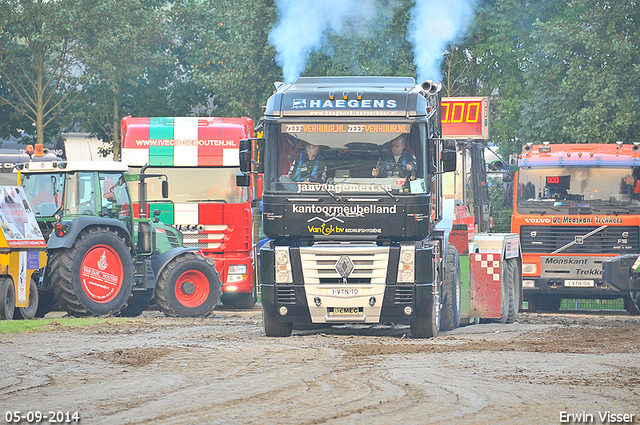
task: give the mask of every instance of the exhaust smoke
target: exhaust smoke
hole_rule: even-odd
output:
[[[440,81],[442,77],[440,67],[444,52],[448,43],[464,34],[473,16],[473,11],[477,0],[415,0],[415,5],[412,9],[407,35],[407,40],[413,45],[414,63],[417,69],[417,81],[423,81],[429,78]]]

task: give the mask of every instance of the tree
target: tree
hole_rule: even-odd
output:
[[[274,61],[275,52],[272,46],[268,44],[268,33],[276,19],[274,1],[266,0],[238,0],[230,1],[204,0],[184,0],[174,4],[171,14],[171,18],[176,38],[175,53],[185,77],[196,85],[187,89],[200,95],[208,95],[208,108],[207,99],[193,104],[199,114],[226,116],[249,116],[255,120],[262,115],[261,107],[272,92],[274,82],[281,79],[281,72]]]
[[[1,0],[0,5],[0,74],[1,84],[4,90],[0,92],[0,106],[7,107],[14,111],[17,116],[27,119],[34,125],[38,143],[45,143],[45,129],[75,102],[92,78],[78,57],[78,43],[74,35],[75,27],[89,24],[77,20],[75,0],[60,0],[56,1],[38,0]],[[31,128],[23,128],[26,132],[31,132]]]
[[[131,106],[131,97],[138,95],[137,91],[158,73],[164,71],[167,65],[175,62],[170,53],[171,49],[162,7],[166,5],[165,1],[133,0],[95,0],[82,2],[78,12],[83,21],[93,20],[95,24],[87,30],[78,29],[83,63],[95,76],[93,84],[84,92],[84,101],[81,110],[76,111],[74,121],[97,136],[110,146],[110,150],[116,160],[120,159],[120,120],[125,113],[135,113],[137,109]],[[149,104],[150,98],[139,95],[137,104]],[[155,89],[166,89],[173,81],[165,82]],[[175,67],[170,67],[169,74],[173,80],[175,74]],[[160,104],[168,103],[165,98],[159,100]]]
[[[637,0],[627,0],[618,2],[599,0],[576,0],[569,3],[564,13],[548,21],[536,24],[533,38],[537,47],[532,57],[533,63],[526,74],[529,84],[529,95],[524,103],[521,133],[526,138],[533,141],[547,141],[569,143],[630,141],[637,140],[640,129],[640,5]]]

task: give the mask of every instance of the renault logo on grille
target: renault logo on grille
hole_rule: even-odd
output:
[[[335,265],[335,269],[342,278],[345,279],[351,274],[354,268],[354,265],[350,258],[346,256],[341,256]]]

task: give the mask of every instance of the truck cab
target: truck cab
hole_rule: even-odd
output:
[[[442,214],[441,173],[455,168],[455,146],[448,152],[441,139],[439,93],[438,86],[430,82],[418,86],[412,78],[382,77],[302,77],[293,84],[279,84],[275,93],[269,98],[263,120],[265,138],[254,141],[254,153],[241,149],[241,168],[251,161],[264,171],[263,206],[263,232],[271,240],[262,247],[260,268],[264,325],[266,336],[289,336],[294,324],[386,323],[391,322],[410,324],[413,337],[433,337],[438,332],[444,271],[443,256],[443,235],[434,229]]]

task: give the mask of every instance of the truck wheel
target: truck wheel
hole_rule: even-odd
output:
[[[13,319],[19,319],[30,320],[34,318],[38,309],[39,301],[39,297],[38,292],[37,285],[33,277],[30,281],[28,307],[19,307],[15,309]]]
[[[156,302],[166,316],[195,317],[205,317],[211,314],[220,297],[221,289],[221,283],[213,261],[203,256],[190,252],[172,259],[160,273],[156,288]]]
[[[436,283],[434,286],[434,293],[430,303],[430,311],[425,314],[421,315],[420,312],[416,312],[416,319],[410,323],[410,329],[412,338],[433,338],[437,336],[440,328],[440,293],[438,288],[439,284],[438,283],[439,279],[436,277]]]
[[[120,315],[124,317],[136,317],[140,315],[149,305],[154,294],[154,292],[151,288],[151,290],[139,290],[133,291],[133,295],[128,301],[127,306],[121,309]]]
[[[105,228],[92,228],[81,232],[71,248],[55,250],[50,258],[50,274],[56,300],[64,310],[77,317],[89,316],[118,315],[131,296],[134,283],[133,276],[133,261],[130,250],[123,239],[114,232]]]
[[[290,336],[292,332],[293,324],[291,323],[282,323],[278,322],[273,312],[266,310],[263,305],[262,314],[264,332],[267,337],[286,337]]]
[[[506,277],[509,282],[509,308],[506,323],[512,323],[516,321],[520,302],[520,294],[518,282],[519,280],[518,263],[516,258],[506,260],[507,266],[507,273]]]
[[[459,253],[453,245],[448,245],[446,262],[445,267],[445,282],[444,297],[441,314],[441,330],[447,331],[455,329],[460,325],[461,286],[461,277]]]
[[[15,303],[15,290],[12,278],[0,278],[0,320],[10,320],[14,317]]]

